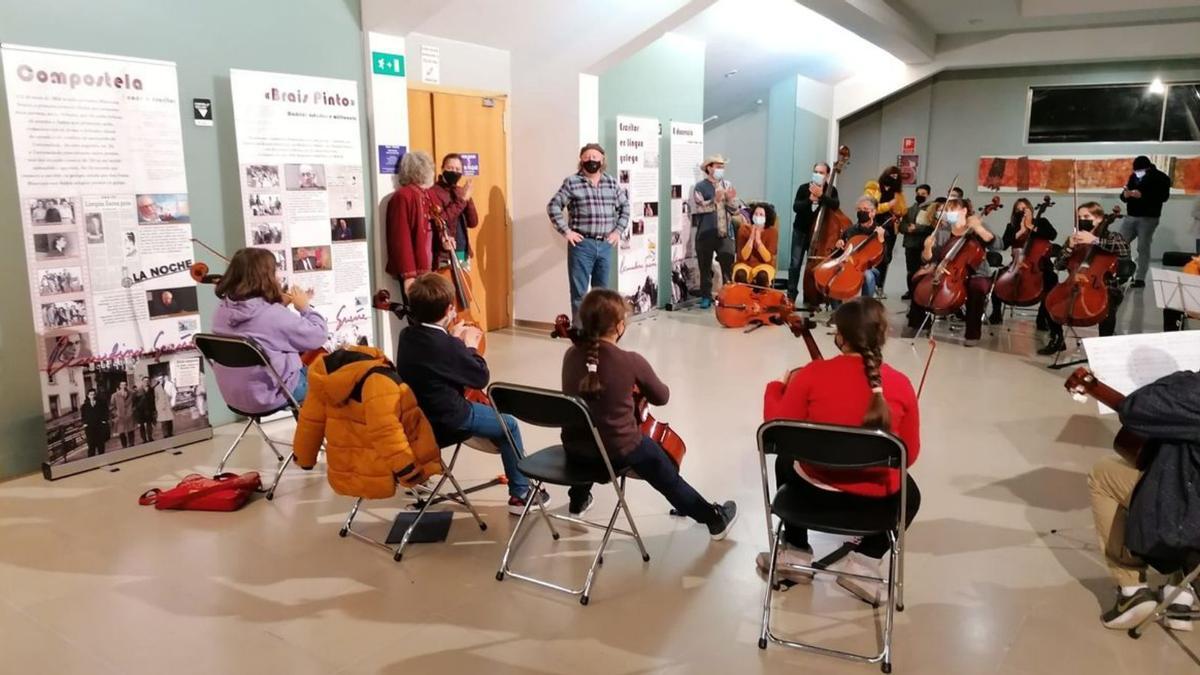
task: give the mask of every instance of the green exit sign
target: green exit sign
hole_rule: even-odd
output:
[[[403,77],[405,74],[404,55],[399,55],[380,52],[372,52],[373,73],[377,74]]]

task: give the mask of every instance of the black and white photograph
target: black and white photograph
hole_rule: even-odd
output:
[[[677,184],[673,184],[671,187],[671,199],[682,199],[682,185]]]
[[[629,184],[630,180],[630,174],[629,170],[620,170],[618,174],[618,183],[625,185]]]
[[[312,271],[327,271],[332,269],[332,259],[330,246],[313,246],[309,247],[297,247],[292,249],[293,270],[297,272]]]
[[[34,241],[35,259],[40,260],[50,260],[75,257],[79,255],[78,235],[72,231],[63,233],[56,233],[34,234]]]
[[[136,257],[138,253],[136,232],[131,231],[124,231],[122,241],[124,257],[129,258]]]
[[[105,240],[102,214],[98,213],[88,213],[84,216],[86,240],[88,244],[102,244]]]
[[[65,365],[80,359],[90,358],[92,354],[88,333],[76,331],[69,331],[56,334],[43,336],[47,367],[52,367],[56,365]]]
[[[645,202],[643,210],[643,215],[646,217],[657,217],[659,213],[659,205],[657,201],[652,202]]]
[[[275,258],[276,268],[279,271],[286,271],[287,264],[286,251],[277,249],[270,249]]]
[[[44,297],[73,293],[84,292],[81,267],[64,267],[62,268],[45,268],[37,270],[37,288],[39,296]]]
[[[179,319],[177,325],[177,329],[181,337],[195,334],[199,329],[199,317],[188,317]]]
[[[325,166],[321,164],[314,164],[305,163],[301,164],[284,164],[285,178],[285,188],[290,191],[299,190],[326,190]]]
[[[196,286],[181,287],[146,291],[146,299],[149,315],[152,319],[186,314],[195,314],[198,310]]]
[[[186,223],[190,223],[188,194],[138,194],[136,198],[138,224]]]
[[[35,225],[70,225],[76,223],[76,207],[74,199],[65,197],[50,197],[28,200],[27,204],[31,222]]]
[[[645,223],[644,219],[633,219],[631,222],[632,235],[641,235],[645,233]]]
[[[330,219],[331,229],[331,240],[335,242],[344,241],[358,241],[366,239],[365,218],[359,217],[340,217]]]
[[[252,245],[259,246],[282,243],[283,237],[283,224],[279,222],[269,222],[265,223],[258,223],[251,226],[251,233]]]
[[[278,167],[273,165],[247,165],[245,168],[245,175],[246,187],[257,189],[276,189],[280,187],[279,172]]]
[[[84,300],[69,300],[42,304],[41,308],[43,323],[46,328],[58,328],[78,326],[87,324],[86,307]]]
[[[283,210],[282,204],[278,194],[261,194],[256,193],[249,195],[247,203],[251,216],[278,216],[282,214]]]

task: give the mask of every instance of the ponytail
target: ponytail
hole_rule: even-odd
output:
[[[881,370],[883,364],[882,349],[888,330],[886,310],[878,300],[864,297],[845,302],[836,310],[833,317],[838,333],[853,352],[861,355],[867,383],[871,390],[871,400],[862,422],[862,427],[889,430],[891,423],[891,412],[884,397]]]
[[[624,300],[617,292],[607,289],[593,289],[584,297],[578,312],[581,329],[572,329],[571,338],[576,347],[586,350],[586,372],[578,386],[579,395],[586,400],[594,400],[605,390],[599,374],[600,340],[616,330],[618,325],[625,318],[626,308]]]

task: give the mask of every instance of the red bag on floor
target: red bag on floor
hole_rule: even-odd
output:
[[[197,474],[188,475],[175,487],[167,490],[151,489],[138,498],[141,505],[153,505],[159,510],[233,511],[241,508],[253,493],[261,489],[261,481],[258,472],[248,472],[244,474],[224,473],[210,478]]]

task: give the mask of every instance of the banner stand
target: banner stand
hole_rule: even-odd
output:
[[[107,454],[84,458],[65,464],[52,464],[46,461],[42,465],[42,473],[44,478],[51,481],[88,471],[113,466],[127,461],[209,440],[214,436],[212,428],[206,427],[122,450],[118,453]],[[133,450],[137,454],[130,454]]]

